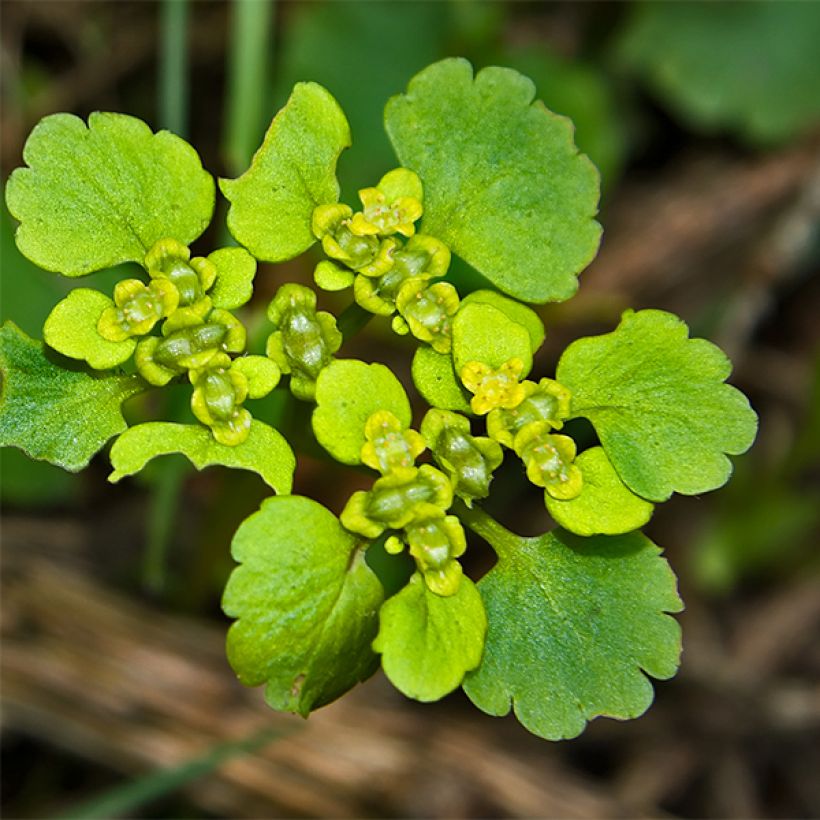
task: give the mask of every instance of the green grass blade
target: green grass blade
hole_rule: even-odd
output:
[[[256,751],[273,741],[289,734],[289,730],[267,728],[239,741],[231,741],[215,746],[205,754],[178,766],[154,772],[116,787],[70,809],[62,815],[63,820],[71,818],[81,818],[88,820],[95,818],[112,818],[131,814],[147,803],[167,795],[210,773],[223,763],[235,757]]]
[[[188,25],[188,0],[163,0],[161,11],[161,50],[159,94],[160,123],[162,127],[180,136],[185,136],[188,122]]]
[[[231,174],[238,175],[245,170],[254,151],[261,143],[266,123],[271,92],[268,70],[273,49],[274,0],[233,0],[228,65],[228,93],[224,142],[225,161]]]

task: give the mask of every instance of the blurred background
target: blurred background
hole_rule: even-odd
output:
[[[570,2],[187,0],[142,1],[3,0],[1,176],[20,164],[24,139],[40,117],[53,112],[122,111],[187,137],[213,174],[235,177],[245,169],[270,120],[297,80],[317,80],[338,98],[351,121],[354,145],[340,160],[345,200],[396,164],[380,122],[384,103],[424,66],[444,56],[466,56],[478,67],[507,64],[530,76],[548,107],[574,119],[578,144],[602,171],[604,243],[572,302],[540,308],[549,332],[533,372],[550,376],[563,347],[578,336],[612,330],[625,307],[670,309],[726,350],[736,364],[732,381],[749,395],[762,420],[758,440],[725,489],[701,498],[672,498],[646,528],[681,578],[684,656],[678,677],[656,685],[656,703],[643,718],[628,723],[597,719],[579,739],[555,744],[529,736],[514,720],[483,716],[459,693],[429,707],[404,700],[380,675],[306,721],[267,711],[259,691],[242,689],[222,654],[227,621],[218,609],[232,532],[267,493],[253,475],[214,469],[198,474],[173,457],[157,461],[137,480],[109,486],[104,455],[76,477],[8,450],[2,452],[2,812],[7,817],[804,817],[820,815],[820,538],[820,2],[695,3]],[[12,219],[2,210],[2,314],[39,338],[45,316],[71,283],[37,269],[15,251]],[[493,513],[524,535],[549,527],[539,494],[509,464],[494,484]],[[294,491],[319,498],[336,513],[364,478],[310,455],[301,459]],[[264,342],[264,307],[281,282],[310,280],[315,259],[309,254],[286,265],[262,266],[246,320]],[[408,343],[376,320],[344,352],[390,363],[408,383]],[[161,405],[155,397],[130,406],[131,418],[185,418],[187,395],[171,392]],[[208,251],[228,241],[221,202],[213,225],[197,246]],[[305,421],[288,417],[275,397],[253,412],[286,427]],[[477,544],[469,569],[478,576],[491,559]],[[465,290],[477,277],[462,264],[454,273]],[[324,294],[324,307],[338,311],[342,303]],[[112,274],[94,275],[104,289]]]

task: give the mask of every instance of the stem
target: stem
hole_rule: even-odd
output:
[[[167,559],[168,549],[184,480],[189,471],[189,466],[181,457],[163,465],[153,484],[148,515],[148,531],[143,563],[143,583],[150,592],[159,593],[164,589],[167,579]]]
[[[353,302],[341,313],[337,319],[337,326],[343,337],[344,341],[347,341],[365,327],[368,322],[373,318],[373,314],[360,307],[357,303]]]
[[[454,511],[462,522],[472,531],[491,545],[500,558],[507,557],[513,542],[521,540],[518,536],[509,531],[482,509],[476,506],[469,508],[461,501],[457,500],[454,505]]]
[[[161,126],[181,136],[185,136],[187,130],[188,112],[188,84],[187,79],[188,47],[187,38],[188,0],[163,0],[161,11],[160,97],[159,102]]]
[[[224,139],[225,161],[231,173],[238,175],[246,168],[254,151],[259,144],[264,130],[269,95],[267,71],[268,62],[272,53],[272,41],[274,0],[233,0],[228,61],[228,93],[226,119],[227,124]]]

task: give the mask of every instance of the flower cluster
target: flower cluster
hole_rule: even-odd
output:
[[[215,439],[222,444],[234,446],[246,441],[253,418],[243,406],[245,399],[263,397],[276,386],[280,377],[279,368],[270,360],[260,356],[230,357],[245,352],[247,335],[244,325],[228,310],[214,306],[209,293],[220,275],[217,265],[206,257],[191,258],[190,249],[173,239],[167,238],[157,242],[146,254],[144,265],[151,280],[147,286],[136,280],[123,281],[114,292],[115,306],[104,311],[98,325],[100,335],[112,340],[123,335],[143,337],[136,346],[135,361],[138,372],[150,385],[163,386],[177,377],[186,375],[193,387],[191,409],[198,420],[210,428]],[[162,318],[161,335],[146,335]]]
[[[553,379],[543,378],[538,382],[520,379],[524,364],[514,357],[496,370],[481,362],[470,362],[463,367],[460,375],[463,384],[472,393],[471,408],[479,415],[487,414],[487,429],[490,439],[513,450],[525,465],[527,476],[532,483],[544,489],[546,494],[555,499],[568,500],[577,497],[581,492],[583,480],[580,469],[575,465],[576,445],[572,438],[554,433],[570,415],[570,392]]]
[[[399,335],[410,333],[443,354],[449,352],[451,345],[452,319],[459,307],[459,298],[454,286],[444,282],[430,283],[448,272],[451,254],[447,246],[432,236],[416,233],[415,223],[423,214],[423,190],[418,175],[406,169],[398,168],[385,175],[377,186],[359,190],[363,210],[354,213],[352,208],[344,204],[321,205],[313,212],[312,229],[329,259],[319,262],[314,273],[316,284],[327,290],[340,290],[352,285],[355,302],[368,312],[384,316],[394,316],[392,327]]]

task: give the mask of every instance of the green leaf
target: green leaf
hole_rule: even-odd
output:
[[[231,204],[227,219],[231,234],[260,260],[276,262],[294,258],[316,242],[310,226],[315,206],[338,202],[339,188],[335,174],[338,157],[351,141],[349,126],[342,110],[330,93],[316,83],[297,83],[287,104],[275,117],[248,170],[236,180],[220,179],[220,188]]]
[[[654,502],[666,500],[673,492],[694,495],[721,487],[731,475],[731,463],[725,454],[738,455],[749,449],[755,437],[758,421],[745,396],[733,387],[722,383],[731,373],[731,363],[718,347],[703,339],[689,339],[687,324],[672,314],[655,310],[624,313],[620,326],[611,333],[576,341],[563,353],[557,369],[557,380],[572,392],[571,415],[590,419],[609,458],[624,483],[636,494]]]
[[[2,378],[2,395],[0,399],[0,446],[16,446],[35,459],[48,461],[72,472],[81,470],[110,438],[122,432],[127,427],[121,412],[121,403],[145,389],[145,383],[136,376],[90,374],[57,366],[46,356],[42,344],[28,337],[10,321],[0,327],[0,374]]]
[[[475,586],[469,578],[462,576],[456,595],[441,597],[430,591],[419,573],[415,573],[405,587],[382,606],[380,613],[380,629],[372,648],[382,654],[382,666],[391,683],[408,697],[427,702],[438,700],[460,685],[466,672],[477,667],[481,659],[487,625],[483,603]]]
[[[605,186],[613,183],[620,174],[625,161],[629,142],[629,112],[625,110],[624,102],[616,96],[616,77],[586,58],[567,59],[551,51],[543,41],[533,45],[518,45],[505,48],[494,62],[498,65],[508,66],[531,78],[537,87],[537,95],[550,110],[567,117],[572,121],[575,129],[574,140],[581,151],[587,154],[600,172]]]
[[[284,101],[296,81],[312,80],[326,87],[340,103],[349,120],[354,140],[339,166],[339,178],[348,201],[353,200],[358,189],[376,182],[386,169],[393,167],[395,159],[382,127],[382,108],[386,99],[404,85],[409,77],[440,56],[449,33],[447,29],[449,6],[444,3],[418,2],[396,2],[392,0],[332,0],[294,5],[288,16],[288,36],[282,38],[276,82],[277,101]],[[378,59],[387,45],[390,59]]]
[[[489,626],[482,664],[465,679],[464,691],[479,708],[492,715],[506,715],[512,707],[518,719],[530,731],[549,740],[575,737],[583,731],[586,722],[599,715],[625,719],[640,716],[652,702],[653,689],[646,675],[665,680],[676,673],[680,650],[680,627],[667,613],[681,611],[675,578],[659,549],[640,533],[584,539],[559,529],[535,538],[519,538],[490,520],[473,527],[499,554],[499,562],[478,584],[487,612]]]
[[[117,342],[106,340],[96,329],[101,315],[105,309],[115,304],[111,299],[98,291],[86,288],[77,288],[55,306],[46,320],[43,330],[44,340],[51,348],[68,357],[85,361],[94,369],[110,369],[126,361],[132,354],[136,346],[136,339],[131,338]]]
[[[291,492],[295,461],[292,450],[280,433],[262,422],[253,420],[247,440],[237,446],[231,446],[219,443],[213,437],[209,429],[203,426],[163,422],[148,422],[130,428],[117,439],[111,449],[110,460],[114,469],[108,480],[114,483],[143,469],[148,462],[157,457],[179,452],[187,457],[198,470],[214,465],[218,465],[255,472],[276,492],[283,495]]]
[[[531,81],[511,69],[492,67],[479,72],[474,80],[471,65],[463,59],[446,59],[425,69],[410,82],[407,93],[390,99],[385,112],[386,129],[402,165],[420,174],[425,193],[422,231],[439,239],[507,294],[532,302],[563,301],[577,291],[576,276],[597,253],[602,228],[594,220],[599,194],[599,176],[593,165],[574,147],[570,120],[552,114],[539,102],[533,103],[534,87]]]
[[[313,430],[319,443],[337,460],[343,463],[353,465],[361,463],[361,449],[365,442],[365,424],[370,416],[380,410],[390,411],[396,416],[404,427],[409,427],[412,420],[411,408],[405,390],[389,368],[380,364],[369,364],[356,360],[336,360],[321,371],[316,384],[316,406],[312,419]]]
[[[235,309],[247,303],[251,298],[253,291],[253,281],[256,271],[256,260],[243,248],[229,247],[217,250],[208,255],[208,259],[217,267],[217,277],[209,295],[212,300],[214,307],[229,310]]]
[[[586,536],[602,534],[615,535],[638,529],[647,523],[652,515],[653,505],[632,493],[621,480],[601,447],[594,447],[579,454],[574,463],[581,470],[583,481],[581,494],[570,500],[559,500],[545,493],[544,497],[547,509],[552,517],[559,525],[576,534]]]
[[[738,132],[752,142],[765,144],[785,141],[820,123],[820,84],[817,67],[817,45],[820,40],[820,5],[812,2],[784,2],[774,0],[749,3],[703,3],[699,2],[645,3],[636,6],[617,47],[621,61],[643,76],[661,100],[693,124],[709,130],[725,128]]]
[[[297,496],[282,496],[266,500],[259,511],[244,521],[232,541],[232,556],[242,565],[233,571],[223,596],[223,609],[229,617],[239,618],[229,629],[227,647],[229,661],[243,684],[252,686],[266,683],[266,700],[274,709],[298,712],[302,716],[331,701],[374,672],[378,662],[370,646],[377,630],[377,613],[383,599],[382,586],[365,562],[362,544],[341,526],[334,515],[315,501]]]
[[[6,198],[9,210],[21,223],[15,236],[20,251],[39,266],[69,276],[78,276],[126,261],[142,261],[148,249],[160,238],[171,237],[188,245],[206,229],[213,213],[215,192],[213,179],[202,167],[198,154],[187,142],[165,130],[155,134],[141,120],[121,114],[96,112],[90,115],[88,125],[71,114],[55,114],[42,119],[26,141],[23,157],[29,167],[15,170],[7,183]]]
[[[488,305],[495,308],[507,316],[507,318],[524,327],[530,335],[531,351],[535,352],[543,343],[545,336],[545,330],[543,322],[540,317],[533,309],[522,303],[494,291],[481,289],[474,291],[461,300],[462,307],[472,304],[479,304]]]
[[[452,358],[449,354],[438,353],[429,346],[421,345],[417,349],[412,362],[412,377],[417,390],[431,406],[465,413],[472,414],[468,396],[454,370]]]
[[[467,362],[478,361],[497,369],[510,359],[517,358],[521,360],[524,366],[522,377],[528,374],[532,366],[532,349],[530,335],[527,328],[509,318],[505,313],[489,304],[473,303],[462,306],[453,320],[453,338],[452,353],[455,370],[459,375]]]

